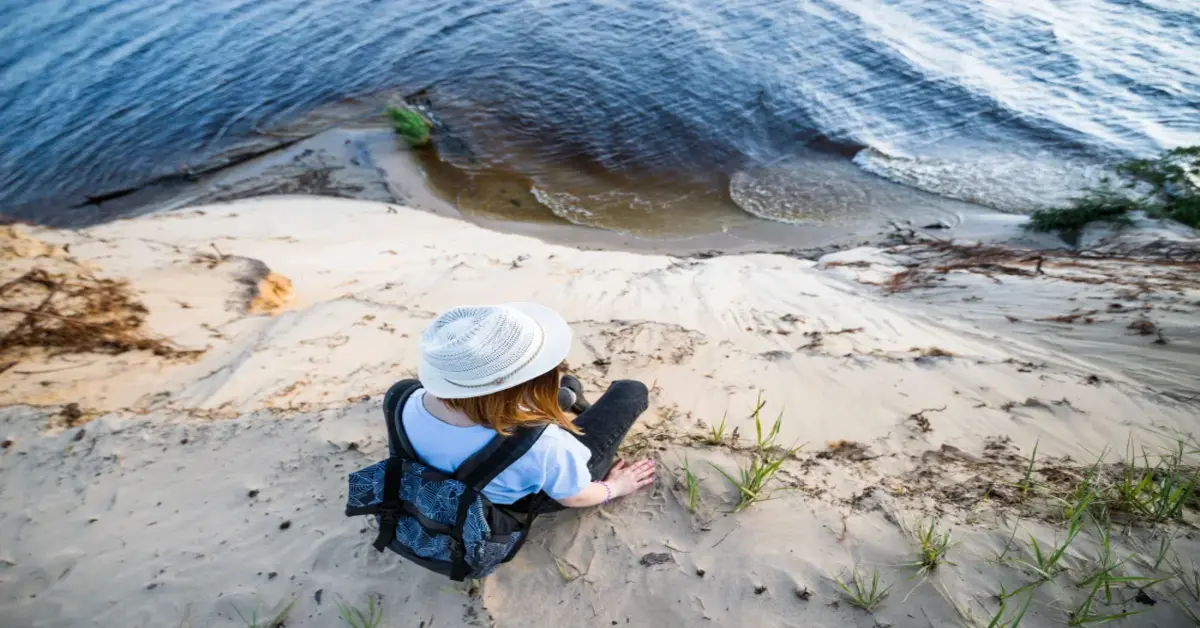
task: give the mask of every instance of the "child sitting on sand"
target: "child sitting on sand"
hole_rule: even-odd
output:
[[[531,303],[455,308],[435,318],[421,337],[419,379],[398,382],[383,399],[391,458],[351,475],[347,515],[372,514],[379,516],[380,529],[375,548],[388,547],[416,563],[457,580],[485,575],[516,555],[535,515],[563,509],[600,505],[645,487],[655,480],[654,462],[646,459],[628,464],[614,459],[621,441],[648,404],[646,385],[632,380],[615,381],[594,404],[589,404],[577,379],[562,372],[573,336],[567,323],[556,311]]]
[[[557,510],[556,503],[568,507],[591,507],[631,493],[654,482],[654,461],[614,462],[617,449],[634,422],[648,405],[646,385],[636,381],[618,380],[593,405],[585,401],[579,380],[563,373],[562,365],[570,348],[573,332],[556,311],[530,302],[495,306],[455,308],[434,319],[421,338],[420,389],[410,396],[400,414],[404,429],[418,457],[431,466],[451,473],[499,433],[508,435],[516,428],[533,425],[547,426],[530,449],[488,484],[482,492],[494,504],[508,505],[541,493],[555,501],[541,500],[541,511]],[[387,415],[386,402],[395,400],[399,383],[384,400]],[[578,415],[573,421],[564,411]]]

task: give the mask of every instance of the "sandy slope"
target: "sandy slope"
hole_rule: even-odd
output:
[[[13,442],[0,456],[0,618],[4,626],[238,626],[237,614],[297,598],[290,626],[338,626],[335,598],[357,603],[379,593],[390,625],[698,625],[953,625],[958,604],[980,617],[996,607],[989,595],[1028,580],[1019,569],[986,562],[1008,539],[1000,500],[983,500],[982,478],[1020,474],[1020,459],[1039,441],[1039,456],[1084,458],[1156,432],[1196,430],[1196,285],[1159,276],[1139,262],[1149,288],[1091,323],[1106,333],[1078,334],[1079,325],[1036,320],[1069,314],[1068,298],[1109,302],[1126,286],[1066,279],[1096,269],[1050,262],[1045,275],[1000,275],[969,267],[943,274],[935,289],[886,296],[888,282],[929,249],[855,250],[814,262],[770,254],[693,259],[566,249],[397,206],[299,197],[250,201],[108,224],[81,232],[34,231],[36,238],[68,247],[70,258],[131,281],[150,313],[147,327],[183,348],[206,349],[198,358],[161,358],[138,352],[29,358],[0,375],[0,436]],[[686,456],[702,478],[700,515],[687,513],[671,476],[653,490],[609,507],[546,518],[523,554],[470,596],[392,556],[375,556],[367,523],[341,517],[345,473],[378,458],[385,447],[379,396],[392,381],[413,374],[418,333],[436,312],[461,303],[532,299],[561,310],[578,334],[570,361],[594,393],[616,378],[633,377],[655,384],[652,405],[630,447],[653,452],[674,475]],[[741,456],[727,448],[698,447],[690,438],[727,415],[744,437],[753,431],[745,417],[761,392],[769,417],[785,411],[781,441],[809,444],[784,471],[777,499],[728,516],[734,493],[708,461],[731,469]],[[956,529],[955,562],[924,583],[913,577],[911,544],[901,526],[935,512]],[[829,577],[857,563],[878,567],[894,592],[874,616],[840,603]],[[1078,593],[1065,579],[1041,589],[1024,625],[1055,625]],[[1180,341],[1159,347],[1124,327],[1147,303]],[[1127,625],[1179,625],[1184,616],[1173,603],[1148,607]],[[92,423],[65,429],[61,407],[76,402]],[[1070,551],[1070,567],[1086,572],[1088,542]],[[1052,526],[1024,520],[1021,532],[1053,539]],[[1131,551],[1155,542],[1136,530],[1120,542]],[[666,564],[642,565],[644,554],[669,553]],[[1197,556],[1196,543],[1180,539],[1180,554]],[[1098,339],[1120,336],[1119,352]],[[829,449],[840,439],[862,445]]]

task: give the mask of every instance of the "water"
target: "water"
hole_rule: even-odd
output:
[[[748,0],[675,2],[439,0],[417,3],[388,0],[38,0],[0,0],[0,211],[41,220],[57,219],[85,194],[125,187],[197,163],[246,136],[319,106],[386,90],[424,94],[464,145],[445,157],[463,168],[518,173],[529,182],[526,193],[569,220],[618,227],[623,214],[655,215],[661,207],[700,208],[732,203],[757,216],[803,222],[900,202],[928,202],[885,185],[876,175],[917,190],[1013,211],[1059,202],[1102,175],[1113,161],[1200,142],[1200,4],[1192,0]]]

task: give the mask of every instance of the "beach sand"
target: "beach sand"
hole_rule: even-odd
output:
[[[775,253],[700,258],[571,248],[386,203],[303,197],[272,197],[121,220],[73,232],[18,226],[4,236],[3,284],[41,267],[51,279],[6,293],[0,333],[19,328],[55,284],[96,285],[132,301],[120,345],[75,352],[57,348],[6,348],[0,366],[0,626],[244,626],[256,608],[261,619],[294,600],[287,626],[338,626],[338,604],[380,603],[387,626],[599,626],[618,625],[915,626],[986,625],[999,606],[994,596],[1039,579],[1016,561],[1031,560],[1030,537],[1051,545],[1065,537],[1052,494],[1075,483],[1103,450],[1115,461],[1130,442],[1154,448],[1196,430],[1200,407],[1200,273],[1195,262],[981,248],[912,237],[889,246],[841,251],[813,261]],[[638,378],[652,387],[651,406],[625,445],[629,456],[653,455],[662,471],[655,487],[609,505],[542,518],[521,555],[477,586],[461,587],[370,547],[374,523],[342,516],[347,473],[380,459],[387,450],[380,406],[388,385],[415,372],[419,333],[436,313],[459,304],[533,300],[560,310],[577,333],[569,362],[594,398],[615,378]],[[1090,527],[1070,544],[1053,579],[1035,587],[1023,626],[1060,626],[1091,587],[1078,585],[1095,571],[1096,535]],[[761,396],[764,422],[783,416],[777,444],[802,446],[767,488],[772,498],[732,514],[738,491],[720,474],[748,461],[754,442],[752,411]],[[1124,574],[1156,576],[1155,551],[1168,534],[1183,565],[1200,556],[1194,503],[1178,522],[1114,527],[1112,543]],[[1138,611],[1117,626],[1185,626],[1200,605],[1174,578],[1145,589],[1122,586],[1105,612]],[[920,575],[911,531],[933,517],[953,535],[948,562]],[[833,579],[856,570],[893,588],[872,614],[848,604]],[[1037,501],[1017,489],[1036,445]],[[683,463],[698,476],[698,507],[689,513]],[[702,442],[725,419],[728,427],[720,445]],[[1005,605],[1010,617],[1026,599],[1017,595]]]

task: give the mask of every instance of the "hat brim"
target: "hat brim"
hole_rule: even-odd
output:
[[[531,317],[541,328],[544,334],[544,340],[538,353],[525,365],[507,377],[501,383],[466,387],[455,384],[445,379],[438,370],[422,359],[419,365],[418,377],[425,390],[437,397],[445,399],[460,399],[484,396],[525,383],[555,368],[567,358],[572,341],[572,332],[564,318],[553,309],[534,303],[519,302],[502,304],[517,310]]]

